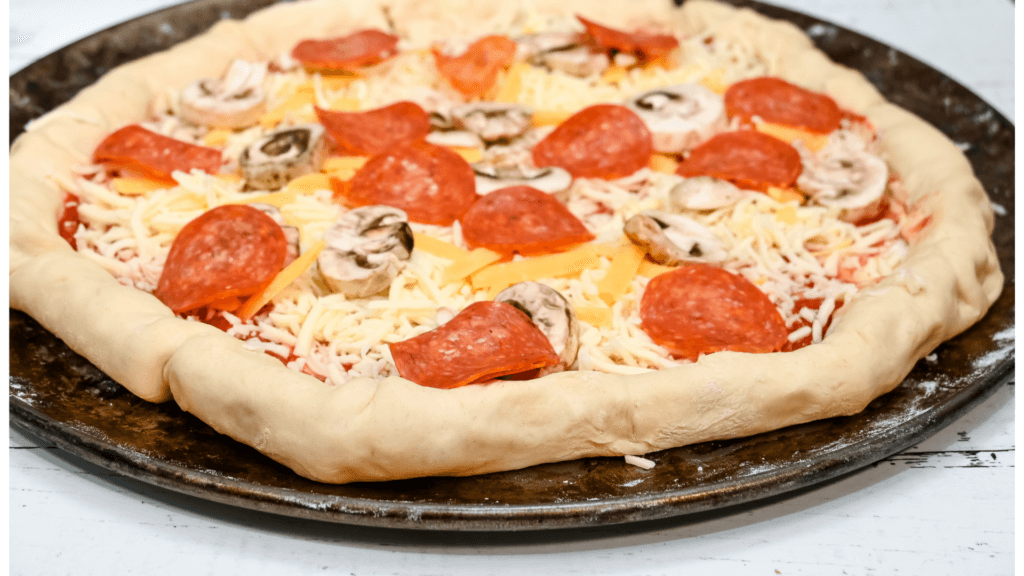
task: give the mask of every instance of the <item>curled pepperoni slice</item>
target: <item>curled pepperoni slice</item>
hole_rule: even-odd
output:
[[[359,206],[383,204],[404,210],[411,221],[448,226],[461,217],[476,200],[474,171],[463,158],[451,150],[422,141],[412,141],[403,143],[370,158],[348,182],[333,181],[336,194],[345,198],[349,204]]]
[[[376,29],[367,29],[358,31],[347,36],[322,40],[303,40],[293,48],[291,56],[309,68],[350,71],[360,67],[373,65],[392,57],[398,52],[397,45],[399,38]]]
[[[640,308],[641,328],[656,342],[665,347],[677,358],[695,360],[701,355],[725,350],[742,352],[763,353],[780,351],[789,338],[783,319],[770,300],[751,283],[742,277],[713,266],[702,264],[692,264],[658,275],[650,281],[642,296]]]
[[[500,72],[512,64],[515,60],[517,48],[516,42],[505,36],[494,35],[485,37],[475,42],[460,56],[449,56],[434,48],[433,53],[438,70],[458,91],[467,96],[481,96],[487,93],[495,83]]]
[[[550,342],[523,312],[506,303],[489,301],[472,303],[451,320],[434,330],[405,341],[388,344],[396,367],[401,376],[423,386],[448,389],[557,364],[559,359]]]
[[[598,46],[607,50],[612,50],[635,55],[640,61],[644,61],[656,58],[674,50],[679,44],[677,39],[671,35],[655,34],[648,34],[640,32],[628,33],[601,25],[577,15],[577,19],[584,25],[588,34]]]
[[[534,147],[532,154],[534,162],[538,167],[557,166],[564,168],[574,177],[614,179],[627,176],[648,165],[654,149],[652,135],[641,118],[622,105],[599,104],[584,109],[567,119]]]
[[[221,164],[221,152],[215,149],[191,144],[156,133],[137,125],[130,125],[116,131],[105,138],[94,151],[93,162],[97,164],[104,164],[113,169],[130,170],[157,179],[170,180],[173,172],[177,170],[186,172],[196,169],[213,174],[219,171]]]
[[[828,96],[810,91],[774,77],[760,77],[738,82],[729,87],[724,96],[724,100],[728,116],[748,121],[755,115],[765,121],[797,127],[816,133],[830,133],[838,128],[843,115],[835,102]]]
[[[513,186],[487,194],[473,204],[461,219],[463,238],[472,247],[482,247],[501,253],[510,255],[514,252],[525,255],[550,253],[569,246],[591,240],[595,238],[585,227],[564,205],[552,196],[529,186]]]
[[[246,205],[223,205],[206,212],[184,226],[172,244],[154,295],[175,312],[189,311],[222,299],[238,296],[248,296],[258,291],[282,269],[287,249],[287,241],[281,227],[269,216],[257,209]]]
[[[774,137],[752,130],[743,130],[718,134],[696,148],[689,155],[678,167],[676,173],[684,177],[709,176],[732,182],[738,187],[765,192],[769,186],[784,188],[792,186],[802,171],[800,155],[792,146]]]
[[[358,155],[373,155],[384,151],[395,144],[407,140],[418,140],[426,137],[430,129],[429,115],[417,104],[407,101],[403,101],[384,107],[363,112],[343,112],[326,110],[316,107],[316,114],[328,133],[334,140],[341,154]]]

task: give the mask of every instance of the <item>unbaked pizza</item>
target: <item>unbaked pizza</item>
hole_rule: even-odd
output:
[[[117,70],[65,106],[36,121],[12,149],[12,307],[26,310],[130,390],[149,401],[169,400],[310,478],[331,482],[481,473],[585,456],[641,454],[694,442],[747,435],[819,418],[852,413],[897,384],[918,358],[980,318],[1002,288],[991,240],[992,212],[963,155],[934,129],[883,100],[862,76],[831,63],[795,27],[716,3],[690,0],[681,8],[652,0],[605,6],[537,1],[506,6],[385,2],[353,7],[318,1],[275,7],[240,22],[223,22],[199,39]],[[124,106],[109,103],[120,90]]]

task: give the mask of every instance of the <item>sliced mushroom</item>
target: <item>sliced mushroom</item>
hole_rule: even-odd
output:
[[[602,73],[611,65],[607,54],[591,51],[590,47],[580,46],[567,49],[547,52],[534,58],[534,62],[540,63],[550,69],[559,71],[574,76],[584,78]]]
[[[198,125],[232,129],[245,128],[254,125],[265,109],[266,99],[262,84],[267,68],[266,63],[256,63],[243,60],[234,60],[222,79],[201,79],[186,87],[181,94],[180,109],[181,116],[187,121]]]
[[[690,177],[677,184],[669,192],[669,200],[673,209],[680,210],[695,210],[699,211],[720,209],[735,203],[746,194],[733,184],[727,181],[707,176]]]
[[[580,46],[580,34],[575,32],[539,32],[521,36],[515,39],[517,46],[517,59],[535,61],[538,57],[551,52],[564,50]],[[534,62],[539,65],[543,65],[543,62]]]
[[[815,155],[799,146],[804,167],[796,185],[809,195],[813,203],[823,206],[841,209],[840,218],[853,222],[878,211],[888,182],[888,167],[882,159],[868,152],[864,141],[851,131],[839,130],[831,136],[827,145]]]
[[[660,88],[645,92],[633,98],[627,105],[642,118],[652,134],[655,148],[658,152],[676,153],[688,150],[725,128],[727,121],[723,98],[700,84],[680,84]]]
[[[416,86],[407,93],[407,100],[414,102],[430,115],[431,127],[440,130],[451,130],[456,128],[451,118],[451,108],[462,102],[449,94],[434,89],[421,86]]]
[[[302,175],[318,171],[324,152],[324,128],[319,125],[309,124],[280,129],[261,138],[244,149],[238,161],[249,189],[273,190],[281,188],[290,180]]]
[[[568,189],[572,182],[572,175],[564,169],[557,167],[536,168],[519,165],[495,165],[479,162],[472,165],[475,176],[477,194],[484,195],[506,187],[521,185],[527,185],[547,193],[552,194]]]
[[[576,361],[579,347],[579,325],[573,307],[566,298],[556,290],[537,282],[523,282],[513,285],[499,292],[494,301],[507,303],[524,312],[549,340],[560,359],[559,364],[539,370],[541,376],[570,369]]]
[[[578,77],[586,77],[602,73],[611,63],[608,56],[602,52],[593,52],[589,46],[583,45],[581,34],[573,32],[545,32],[522,36],[517,39],[518,56],[537,66],[542,66]]]
[[[404,267],[412,252],[414,244],[413,235],[406,213],[399,209],[387,206],[378,205],[356,208],[346,213],[325,231],[326,246],[317,259],[318,270],[325,284],[333,291],[355,298],[364,298],[385,290]]]
[[[521,135],[530,127],[533,110],[527,106],[511,103],[489,102],[472,102],[451,108],[451,115],[456,125],[475,134],[487,143],[510,140]]]
[[[263,212],[272,218],[281,227],[288,245],[286,253],[285,265],[291,263],[294,259],[298,257],[300,250],[300,232],[298,227],[288,225],[278,207],[271,204],[257,202],[249,203],[250,206]]]
[[[674,266],[689,262],[719,263],[726,259],[727,254],[723,244],[710,230],[690,218],[677,214],[652,210],[647,210],[633,216],[624,224],[624,232],[631,241],[643,250],[652,261],[663,265]]]

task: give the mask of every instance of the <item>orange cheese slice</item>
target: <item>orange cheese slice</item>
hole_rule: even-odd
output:
[[[237,311],[236,316],[245,321],[249,319],[310,267],[327,244],[325,240],[320,240],[279,272],[267,286],[247,299]]]
[[[603,72],[601,76],[602,81],[609,84],[613,83],[617,84],[627,77],[628,73],[625,67],[617,65],[612,65]]]
[[[620,247],[612,257],[611,266],[604,278],[597,282],[598,296],[610,306],[614,305],[626,292],[636,276],[645,257],[644,252],[631,242]]]
[[[418,249],[438,257],[454,261],[467,257],[470,252],[452,244],[435,238],[425,234],[414,232],[414,249]]]
[[[724,94],[728,88],[728,84],[724,81],[725,71],[723,68],[717,68],[712,70],[701,79],[700,83],[710,90],[718,94]]]
[[[780,203],[797,202],[798,204],[802,204],[805,198],[801,193],[791,188],[782,188],[771,186],[769,186],[766,192],[768,196]]]
[[[638,275],[644,276],[650,278],[652,278],[658,275],[675,269],[675,267],[662,265],[658,264],[646,259],[641,262],[638,272]]]
[[[321,166],[321,172],[328,174],[340,180],[350,180],[355,174],[368,160],[369,156],[334,156],[326,159]]]
[[[561,253],[532,257],[521,260],[488,266],[471,275],[470,280],[475,289],[487,289],[489,294],[494,295],[507,287],[520,282],[559,277],[577,276],[586,269],[597,268],[600,264],[600,256],[592,244],[585,244],[579,248]]]
[[[512,103],[518,102],[522,86],[522,73],[531,66],[524,62],[517,62],[508,69],[503,78],[498,81],[492,100],[497,102]]]
[[[300,194],[310,194],[317,190],[331,190],[330,178],[327,174],[317,173],[310,173],[298,177],[290,181],[286,186],[285,191]]]
[[[802,129],[784,125],[766,122],[759,122],[755,124],[755,129],[760,132],[772,136],[789,144],[797,140],[801,141],[810,151],[816,152],[822,149],[828,143],[828,135],[813,133]]]
[[[233,132],[231,129],[225,128],[218,128],[208,131],[207,133],[203,138],[204,145],[211,147],[220,147],[226,145]]]
[[[453,146],[449,148],[458,154],[469,163],[479,162],[483,157],[483,150],[475,147],[465,147]]]
[[[259,120],[260,125],[265,129],[271,129],[281,122],[288,114],[301,110],[307,106],[314,104],[315,100],[315,95],[311,92],[297,92],[291,96],[284,102],[273,109],[263,114]]]
[[[175,187],[178,184],[174,181],[159,180],[142,177],[120,177],[111,179],[111,184],[114,190],[120,194],[127,196],[139,196],[147,194],[157,190],[161,190]]]
[[[574,310],[579,321],[587,323],[599,328],[608,328],[612,326],[613,315],[611,307],[601,306],[575,306]]]
[[[658,172],[669,174],[675,174],[676,170],[678,167],[678,162],[674,159],[672,157],[656,153],[651,156],[648,166],[651,170]]]
[[[485,267],[502,259],[504,255],[484,248],[476,248],[468,253],[464,256],[456,260],[444,270],[442,281],[446,284],[462,280]]]
[[[560,124],[573,115],[573,112],[560,111],[554,110],[539,110],[534,112],[532,119],[533,125],[538,126],[543,126],[556,125]]]

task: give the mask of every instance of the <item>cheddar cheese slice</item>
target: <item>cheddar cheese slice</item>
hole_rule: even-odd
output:
[[[801,141],[810,151],[816,152],[822,149],[827,143],[828,139],[827,135],[814,133],[794,127],[778,124],[766,122],[759,122],[755,124],[755,129],[759,132],[772,136],[789,144],[797,140]]]
[[[605,277],[597,283],[598,296],[610,306],[625,294],[633,280],[636,276],[645,257],[642,250],[631,242],[620,247],[612,258],[611,265]]]
[[[533,257],[511,262],[491,265],[471,275],[470,280],[475,289],[486,289],[492,295],[507,287],[520,282],[558,277],[575,276],[590,268],[597,268],[600,264],[600,256],[592,244],[586,244],[579,248],[566,252]]]
[[[452,244],[421,233],[414,232],[414,249],[418,249],[439,257],[454,261],[467,257],[470,252]]]
[[[476,248],[454,262],[445,269],[442,279],[445,284],[462,280],[485,267],[498,261],[503,258],[502,254],[491,251],[484,248]]]
[[[298,257],[276,275],[272,281],[263,289],[249,297],[238,310],[236,316],[246,322],[279,293],[296,279],[310,267],[316,259],[321,251],[326,247],[326,240],[320,240],[309,249]]]
[[[111,179],[111,186],[120,194],[127,196],[141,196],[157,190],[172,188],[178,185],[173,181],[160,180],[141,177],[120,177]]]

